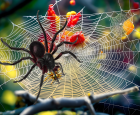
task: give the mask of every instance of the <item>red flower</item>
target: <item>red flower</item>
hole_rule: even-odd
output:
[[[139,5],[139,3],[137,2],[132,2],[132,8],[130,9],[134,9],[130,11],[133,13],[138,12],[140,12]]]
[[[138,2],[134,2],[133,4],[133,8],[136,9],[140,8],[139,7],[139,3]]]
[[[47,19],[54,20],[56,19],[56,15],[54,10],[53,9],[53,4],[51,4],[50,3],[49,8],[47,12]]]
[[[77,15],[72,15],[68,18],[68,22],[67,26],[70,27],[72,27],[76,25],[79,19],[80,16],[81,18],[81,14],[79,13],[75,14]]]
[[[76,41],[76,40],[78,36],[78,39],[76,43],[74,45],[80,44],[84,42],[85,40],[84,34],[82,32],[81,30],[81,32],[77,32],[73,35],[70,37],[70,42],[72,42]]]

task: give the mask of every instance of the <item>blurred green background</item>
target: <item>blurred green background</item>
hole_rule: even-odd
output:
[[[0,0],[0,37],[5,37],[9,35],[12,29],[12,25],[10,21],[11,21],[15,24],[19,24],[23,22],[23,16],[35,16],[38,10],[40,10],[39,14],[45,16],[46,13],[48,9],[49,4],[54,4],[55,0],[7,0]],[[72,7],[69,3],[69,0],[62,0],[60,7],[60,14],[64,15],[69,11],[74,11],[78,12],[84,7],[85,7],[84,12],[84,14],[88,14],[106,12],[116,11],[120,11],[120,8],[118,4],[118,0],[76,0],[76,5]],[[4,111],[3,107],[3,105],[6,110],[13,110],[15,107],[15,103],[17,99],[14,95],[14,91],[22,89],[18,84],[15,84],[11,81],[4,85],[0,89],[0,111]],[[128,10],[129,8],[129,0],[119,0],[120,4],[121,5],[123,10]],[[1,85],[3,81],[2,81],[0,77],[0,85]],[[135,0],[135,2],[139,2],[139,0]],[[58,14],[58,11],[56,11],[56,14]],[[22,102],[21,105],[22,107]]]

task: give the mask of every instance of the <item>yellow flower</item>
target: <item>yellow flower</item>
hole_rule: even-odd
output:
[[[88,93],[88,97],[89,96],[92,94]]]
[[[133,36],[139,39],[140,39],[140,27],[138,27],[133,35],[135,35]]]
[[[67,19],[68,18],[72,15],[76,15],[76,12],[74,11],[70,11],[72,12],[68,12],[66,15]]]
[[[36,115],[56,115],[57,113],[57,111],[43,111],[41,112],[40,112]]]

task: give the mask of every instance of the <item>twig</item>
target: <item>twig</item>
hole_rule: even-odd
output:
[[[27,107],[21,114],[23,115],[27,114],[25,115],[29,114],[27,115],[35,114],[42,111],[53,110],[58,110],[60,106],[61,107],[65,107],[69,108],[78,107],[85,105],[87,105],[88,109],[91,111],[93,110],[89,108],[91,107],[88,105],[90,100],[89,99],[88,97],[82,97],[80,98],[74,98],[76,99],[68,98],[63,98],[51,99],[47,99],[40,103]],[[93,112],[91,112],[91,114],[96,114]]]
[[[129,88],[128,89],[115,91],[108,93],[101,94],[93,96],[90,97],[92,103],[95,103],[107,98],[108,98],[114,95],[121,94],[127,94],[132,92],[136,92],[139,91],[139,88],[136,86]]]
[[[62,98],[52,99],[48,99],[44,100],[39,103],[38,104],[27,107],[21,114],[22,115],[28,115],[35,114],[42,111],[53,110],[58,110],[60,106],[61,107],[65,107],[70,108],[76,107],[74,108],[79,107],[85,105],[87,106],[91,114],[96,114],[92,105],[92,103],[98,102],[102,100],[110,97],[117,94],[126,94],[131,92],[135,92],[139,90],[138,87],[134,86],[136,87],[129,88],[124,90],[116,91],[110,93],[106,93],[98,95],[89,94],[89,97],[85,97],[71,98]]]
[[[23,108],[19,108],[15,110],[3,112],[0,112],[0,115],[18,115],[27,107],[21,107]]]
[[[18,96],[20,96],[26,100],[24,101],[28,101],[32,103],[33,104],[36,100],[36,96],[30,94],[26,91],[22,90],[17,90],[16,92],[15,90],[15,95]],[[37,103],[39,103],[43,101],[43,99],[38,98]]]

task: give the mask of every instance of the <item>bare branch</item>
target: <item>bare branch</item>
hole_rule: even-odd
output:
[[[29,102],[34,103],[36,100],[36,96],[33,95],[28,93],[27,91],[22,90],[19,90],[15,91],[15,93],[16,96],[21,96],[23,98],[27,101],[31,101]],[[44,100],[39,98],[37,101],[37,103],[39,103],[43,101]]]
[[[108,98],[114,95],[121,94],[127,94],[133,92],[139,91],[139,88],[136,86],[129,88],[128,89],[115,91],[108,93],[101,94],[93,96],[90,97],[92,103],[95,103],[107,98]]]
[[[93,107],[92,103],[98,102],[102,100],[110,97],[117,94],[126,94],[131,92],[135,92],[139,90],[138,87],[134,86],[136,87],[129,88],[124,90],[116,91],[110,93],[106,93],[98,95],[94,95],[90,94],[89,97],[85,97],[71,98],[62,98],[52,99],[48,99],[44,100],[39,103],[38,104],[27,107],[21,114],[22,115],[28,115],[35,114],[42,111],[53,110],[57,110],[61,107],[65,107],[69,108],[78,107],[85,105],[87,106],[91,114],[96,114]]]
[[[21,114],[22,115],[26,115],[24,114],[28,115],[35,114],[42,111],[53,110],[57,110],[62,107],[72,108],[75,107],[79,107],[85,105],[89,108],[90,108],[89,103],[90,103],[90,99],[87,97],[81,97],[79,98],[73,98],[75,99],[69,98],[63,98],[51,99],[47,99],[43,101],[40,103],[30,106],[24,110]],[[96,114],[93,112],[91,112],[91,114]],[[95,109],[90,109],[90,111],[94,110]]]
[[[23,108],[19,108],[15,110],[3,112],[0,112],[0,115],[18,115],[27,107],[21,107]]]

